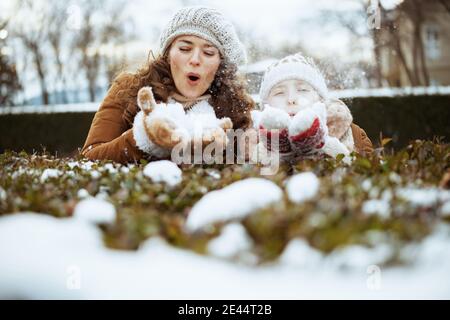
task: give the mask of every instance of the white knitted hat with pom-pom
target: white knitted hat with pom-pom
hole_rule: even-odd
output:
[[[162,32],[160,36],[160,53],[164,54],[174,40],[178,37],[184,35],[190,35],[197,36],[212,43],[228,61],[237,65],[246,63],[247,59],[245,50],[237,35],[233,25],[218,11],[215,9],[199,6],[193,6],[191,7],[185,7],[176,12]]]
[[[304,57],[302,54],[298,53],[286,57],[269,66],[264,75],[260,90],[260,97],[262,102],[265,103],[272,88],[279,83],[286,80],[303,80],[312,86],[319,94],[322,98],[327,99],[328,97],[328,90],[324,76],[312,59]]]

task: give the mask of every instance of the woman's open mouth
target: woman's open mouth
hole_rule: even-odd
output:
[[[195,85],[199,83],[200,79],[200,75],[195,73],[188,73],[187,75],[188,83],[191,85]]]

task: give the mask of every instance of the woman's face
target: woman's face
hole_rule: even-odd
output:
[[[173,41],[169,51],[169,61],[171,69],[171,73],[176,87],[180,94],[188,98],[196,98],[202,95],[207,91],[214,79],[221,61],[219,50],[208,41],[196,36],[180,36]]]
[[[304,81],[300,80],[286,80],[279,83],[270,90],[267,102],[270,106],[284,110],[292,116],[302,109],[310,107],[311,105],[320,100],[320,96],[313,87]]]

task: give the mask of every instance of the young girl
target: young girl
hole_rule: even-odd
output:
[[[327,155],[335,157],[339,154],[349,155],[353,151],[363,154],[369,153],[373,151],[372,143],[362,128],[352,123],[353,119],[349,109],[342,101],[330,98],[328,90],[324,77],[312,60],[304,57],[300,54],[295,54],[284,58],[270,66],[265,73],[261,86],[260,93],[262,111],[253,111],[252,114],[254,126],[259,130],[261,141],[259,148],[272,149],[271,138],[276,131],[279,137],[279,142],[274,151],[278,151],[281,160],[293,162],[303,158],[315,158]]]

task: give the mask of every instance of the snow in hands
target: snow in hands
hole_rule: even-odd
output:
[[[315,157],[321,154],[325,154],[334,158],[340,154],[344,154],[344,163],[350,164],[349,150],[336,138],[330,136],[328,132],[326,107],[323,103],[319,102],[297,112],[292,118],[287,112],[283,110],[266,105],[262,112],[253,111],[252,114],[255,126],[259,131],[263,141],[268,150],[276,149],[283,153],[291,152],[293,158],[306,158]],[[272,147],[270,134],[275,129],[279,135],[279,147]]]
[[[205,100],[199,102],[185,112],[183,105],[170,98],[167,104],[163,103],[156,103],[151,87],[142,87],[138,93],[138,104],[145,115],[144,120],[147,127],[150,128],[156,121],[165,121],[173,130],[172,135],[172,139],[182,142],[187,142],[194,138],[205,136],[214,136],[218,131],[232,128],[232,123],[230,118],[226,117],[218,119],[212,106]]]

